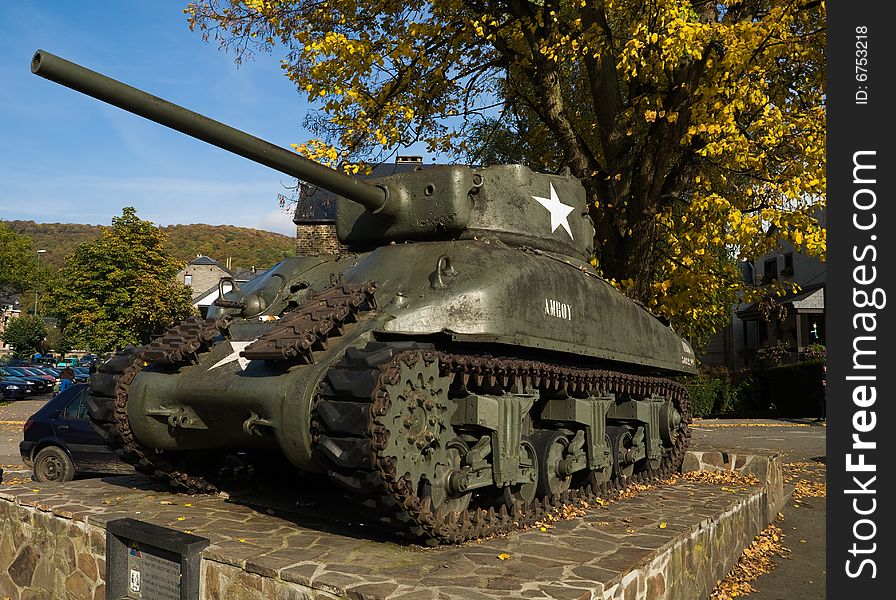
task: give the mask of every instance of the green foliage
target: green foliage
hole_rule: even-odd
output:
[[[44,249],[48,251],[42,256],[41,263],[54,269],[58,269],[63,266],[65,257],[72,253],[79,243],[97,239],[101,234],[101,226],[95,225],[60,223],[36,223],[32,221],[17,220],[7,222],[10,228],[17,233],[29,239],[34,248]]]
[[[785,360],[794,355],[794,350],[792,346],[786,342],[779,340],[774,346],[763,346],[757,350],[757,357],[762,360],[764,364],[781,365]]]
[[[769,405],[760,382],[750,370],[731,372],[722,367],[710,369],[686,382],[691,399],[693,416],[698,417],[715,417],[725,415],[745,415],[767,410]]]
[[[12,346],[16,355],[20,357],[27,357],[38,351],[42,350],[47,331],[41,318],[31,315],[24,315],[8,321],[2,336],[3,341]]]
[[[39,278],[37,256],[31,240],[26,236],[18,234],[6,221],[0,221],[0,291],[6,291],[11,290],[19,292],[31,288]]]
[[[691,401],[691,409],[694,417],[703,418],[711,415],[721,392],[722,381],[716,378],[703,375],[698,375],[686,383]]]
[[[48,326],[47,329],[46,340],[44,346],[44,350],[52,350],[64,354],[72,349],[72,345],[58,326]]]
[[[818,343],[814,343],[807,346],[804,352],[804,356],[806,360],[819,359],[826,359],[826,347],[822,344]]]
[[[188,262],[198,255],[210,256],[223,264],[231,257],[232,269],[256,267],[261,270],[266,269],[296,252],[296,242],[295,238],[272,232],[226,225],[215,226],[203,224],[173,225],[162,228],[167,238],[166,245],[172,255],[181,260]]]
[[[267,268],[286,257],[295,254],[295,238],[277,233],[249,228],[224,225],[189,224],[160,227],[165,236],[165,249],[176,259],[187,262],[199,255],[205,255],[224,263],[229,256],[234,270],[241,267],[248,268],[254,266],[262,270]],[[60,223],[36,223],[32,221],[9,221],[8,225],[15,232],[32,240],[34,247],[48,250],[42,259],[43,263],[59,269],[63,267],[66,257],[72,254],[81,243],[94,241],[100,238],[103,228],[95,225]]]
[[[153,335],[160,334],[168,327],[192,313],[190,289],[174,281],[173,277],[184,264],[172,257],[166,248],[164,234],[150,222],[139,220],[133,207],[125,207],[120,217],[113,218],[111,227],[103,227],[100,239],[81,243],[67,259],[58,284],[52,292],[48,304],[59,320],[64,336],[73,346],[101,352],[112,350],[126,345],[147,343]]]

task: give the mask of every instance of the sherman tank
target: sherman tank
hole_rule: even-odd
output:
[[[205,319],[189,318],[144,347],[122,350],[91,375],[89,407],[93,424],[110,445],[143,470],[192,492],[215,490],[222,474],[246,456],[284,456],[298,471],[324,477],[371,520],[408,539],[450,544],[531,524],[562,502],[611,494],[632,482],[667,476],[680,468],[689,439],[690,410],[686,390],[674,377],[695,372],[695,357],[688,343],[647,310],[614,289],[590,265],[594,232],[582,183],[568,173],[537,173],[523,165],[438,166],[378,179],[353,178],[250,135],[40,50],[30,64],[34,73],[337,194],[337,237],[350,250],[342,254],[290,257],[244,285],[222,279],[220,296]]]

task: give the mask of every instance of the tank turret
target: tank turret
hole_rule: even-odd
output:
[[[512,245],[521,245],[564,254],[587,260],[592,251],[593,227],[587,213],[584,190],[579,181],[567,173],[562,176],[536,173],[521,165],[480,168],[449,166],[428,169],[365,182],[302,157],[288,150],[39,49],[32,58],[31,69],[33,73],[93,97],[337,194],[337,233],[341,241],[351,247],[371,247],[390,242],[443,239],[495,238]]]
[[[94,429],[141,471],[191,491],[210,491],[228,485],[229,476],[281,468],[265,480],[276,483],[308,473],[324,476],[350,500],[367,523],[407,539],[456,543],[543,521],[547,506],[611,494],[632,482],[668,476],[681,466],[689,439],[690,408],[686,390],[674,377],[695,372],[695,356],[684,339],[603,280],[589,263],[593,233],[583,185],[568,173],[544,175],[521,165],[441,166],[363,181],[332,170],[255,137],[39,50],[30,64],[35,73],[335,193],[337,232],[352,252],[288,258],[247,283],[223,285],[207,319],[187,318],[144,347],[123,350],[92,373],[88,404]]]

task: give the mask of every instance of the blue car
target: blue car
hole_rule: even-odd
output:
[[[20,451],[23,460],[33,471],[33,479],[43,482],[62,482],[71,480],[78,474],[84,473],[101,474],[122,474],[135,472],[133,467],[124,462],[102,442],[102,438],[92,429],[87,408],[88,384],[74,384],[48,402],[25,422]]]

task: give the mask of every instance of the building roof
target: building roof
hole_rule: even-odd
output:
[[[789,304],[798,309],[801,303],[824,289],[826,283],[822,282],[805,286],[795,293],[789,293],[783,296],[774,298],[774,302],[778,304]],[[753,303],[742,308],[737,311],[738,318],[745,320],[755,319],[762,316],[758,303]]]
[[[217,261],[207,256],[203,255],[199,255],[193,260],[187,264],[194,265],[202,265],[217,266],[221,268],[226,270],[224,266]]]
[[[15,309],[16,306],[19,305],[20,300],[20,296],[18,293],[4,292],[0,292],[0,307],[9,307]]]
[[[256,277],[258,273],[254,267],[252,268],[241,268],[233,273],[233,279],[238,282],[246,282]]]

